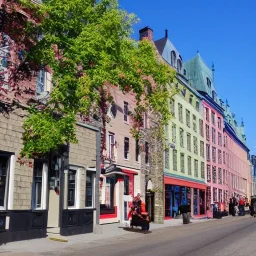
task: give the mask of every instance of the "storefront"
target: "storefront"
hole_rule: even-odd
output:
[[[206,215],[206,189],[206,185],[202,183],[192,182],[185,180],[169,177],[165,176],[165,219],[171,218],[175,218],[179,211],[179,206],[182,205],[187,204],[191,205],[191,212],[193,216],[202,216]]]

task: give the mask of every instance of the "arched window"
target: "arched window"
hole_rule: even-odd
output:
[[[177,64],[177,72],[180,73],[182,68],[182,63],[180,59],[178,59]]]
[[[171,64],[174,68],[176,65],[176,55],[175,51],[172,51],[171,54]]]

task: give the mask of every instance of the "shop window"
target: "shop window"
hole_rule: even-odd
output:
[[[148,164],[149,162],[149,143],[147,142],[145,142],[145,163]]]
[[[93,172],[91,172],[87,171],[86,174],[86,190],[85,203],[85,207],[92,207],[94,206],[93,199],[94,182],[94,176]]]
[[[198,154],[198,142],[197,137],[194,136],[193,139],[194,149],[194,153],[197,154]]]
[[[124,121],[127,122],[128,122],[128,116],[129,110],[128,103],[126,102],[124,102]]]
[[[200,133],[201,136],[204,137],[204,133],[203,120],[200,119],[199,121]]]
[[[193,131],[196,132],[197,132],[197,120],[195,115],[193,115]]]
[[[205,163],[203,162],[201,162],[201,178],[204,179],[205,179]]]
[[[69,170],[68,173],[68,206],[70,207],[74,207],[76,202],[76,170]]]
[[[212,169],[212,177],[213,183],[215,183],[216,185],[217,181],[217,171],[215,166],[213,166]]]
[[[126,161],[129,157],[129,138],[125,137],[124,140],[124,159],[126,159]]]
[[[140,153],[139,146],[139,141],[137,138],[135,148],[135,159],[138,163],[139,159],[139,155]]]
[[[124,195],[129,195],[129,183],[130,181],[129,176],[124,176]]]
[[[189,133],[187,133],[187,150],[191,152],[191,134]]]
[[[190,126],[190,122],[191,124],[190,117],[190,111],[186,109],[186,123],[189,128]]]
[[[0,209],[6,209],[7,200],[8,178],[9,161],[9,157],[0,155]]]
[[[112,160],[116,159],[115,158],[115,135],[113,133],[109,133],[109,158]]]
[[[35,160],[34,163],[34,175],[32,191],[32,208],[35,209],[42,209],[46,208],[45,201],[46,203],[46,188],[47,184],[45,184],[44,177],[46,174],[47,173],[43,170],[46,168],[47,168],[46,163],[40,160]]]
[[[211,166],[209,165],[207,165],[207,181],[210,182],[211,182],[211,176],[212,178],[211,171]]]
[[[198,203],[198,189],[194,188],[194,215],[198,215],[199,214]]]
[[[179,103],[178,102],[178,107],[179,121],[183,123],[183,106]]]
[[[216,132],[215,128],[212,128],[212,143],[216,144]]]
[[[206,138],[209,142],[210,138],[210,130],[209,125],[206,124]]]
[[[180,156],[180,164],[181,172],[184,173],[185,173],[185,157],[184,153],[181,153]]]
[[[177,171],[177,150],[173,150],[173,170],[176,171]]]
[[[174,124],[172,124],[172,142],[175,143],[176,143],[176,125]]]
[[[202,141],[200,141],[200,155],[203,159],[204,157],[204,142]]]
[[[212,160],[215,164],[216,162],[216,148],[214,147],[212,147]]]
[[[198,160],[194,160],[194,176],[197,177],[198,177]]]
[[[188,175],[192,175],[192,159],[189,155],[188,157],[188,163],[187,161],[188,167]]]

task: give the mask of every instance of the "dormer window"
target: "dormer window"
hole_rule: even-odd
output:
[[[186,76],[186,69],[183,70],[183,75]]]
[[[182,63],[180,59],[178,59],[177,64],[177,72],[180,73],[182,68]]]
[[[207,81],[207,85],[210,89],[211,87],[211,81],[207,76],[206,81]]]
[[[215,91],[212,91],[212,97],[215,102],[217,99],[217,95]]]
[[[171,66],[174,67],[176,66],[176,55],[175,51],[172,51],[171,54]]]

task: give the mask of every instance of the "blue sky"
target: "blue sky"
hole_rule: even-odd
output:
[[[232,110],[235,114],[239,124],[243,118],[245,125],[245,130],[247,137],[247,145],[250,149],[252,154],[256,154],[256,137],[255,133],[256,123],[255,113],[256,101],[255,71],[256,55],[256,35],[255,31],[256,23],[256,0],[193,0],[119,0],[120,7],[125,9],[130,13],[135,13],[141,21],[134,28],[134,37],[138,40],[138,30],[146,26],[151,27],[154,31],[154,40],[164,37],[164,30],[168,29],[170,39],[181,54],[184,61],[188,60],[196,55],[198,49],[205,62],[211,67],[213,61],[215,65],[215,84],[218,95],[223,100],[227,99]]]

